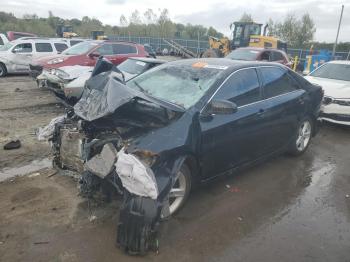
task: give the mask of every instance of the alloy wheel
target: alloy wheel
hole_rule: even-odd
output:
[[[296,146],[298,151],[302,152],[308,145],[310,141],[311,137],[311,123],[307,120],[303,122],[302,123],[299,128],[298,136],[296,142]]]

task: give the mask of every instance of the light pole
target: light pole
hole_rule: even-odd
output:
[[[333,48],[332,54],[332,58],[334,58],[337,44],[338,40],[339,33],[342,19],[344,7],[344,5],[342,5],[341,13],[338,26],[336,38]]]

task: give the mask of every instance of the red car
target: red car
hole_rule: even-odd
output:
[[[57,68],[65,66],[81,65],[82,66],[94,66],[99,56],[102,55],[114,64],[117,65],[124,61],[130,57],[146,57],[149,55],[145,50],[143,45],[130,42],[113,41],[105,40],[92,40],[90,41],[85,41],[75,45],[72,47],[67,49],[58,55],[44,57],[33,61],[30,66],[32,76],[40,74],[43,69],[48,69]]]
[[[275,62],[291,67],[291,63],[292,64],[287,55],[284,51],[278,49],[266,48],[247,47],[243,48],[238,48],[234,50],[229,54],[225,57],[234,60],[256,61],[262,61]]]

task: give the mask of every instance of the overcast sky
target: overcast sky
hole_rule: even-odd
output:
[[[341,31],[340,30],[339,41],[350,41],[350,0],[260,0],[229,1],[217,0],[172,0],[170,1],[160,0],[57,0],[0,0],[0,11],[13,12],[18,18],[27,13],[35,13],[39,16],[47,18],[49,9],[56,15],[65,18],[81,18],[85,16],[95,17],[105,23],[113,25],[118,25],[120,15],[124,14],[127,18],[137,8],[141,14],[149,8],[151,8],[155,11],[159,9],[168,8],[170,12],[170,16],[173,21],[185,23],[201,24],[205,26],[212,26],[227,35],[230,33],[229,26],[230,23],[239,19],[243,12],[250,13],[255,21],[261,23],[265,23],[270,17],[275,20],[281,20],[288,12],[292,12],[299,16],[308,11],[314,20],[317,28],[314,40],[331,42],[335,40],[337,26],[341,8],[341,3],[345,5]]]

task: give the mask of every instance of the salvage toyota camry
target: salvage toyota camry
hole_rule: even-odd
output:
[[[322,89],[308,82],[283,65],[270,63],[247,62],[210,58],[208,59],[191,59],[172,62],[157,67],[129,81],[126,85],[114,74],[107,72],[96,75],[89,80],[81,99],[61,122],[56,124],[52,140],[56,166],[81,172],[80,188],[83,193],[91,195],[98,190],[103,181],[108,181],[124,198],[120,211],[117,235],[117,244],[128,253],[144,253],[152,246],[160,221],[176,213],[184,205],[195,183],[206,181],[218,176],[231,173],[240,167],[255,163],[270,156],[287,151],[295,155],[303,154],[317,130],[317,120],[323,95]]]

